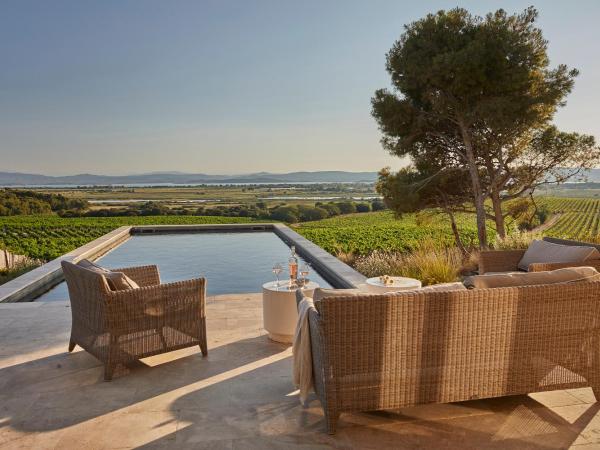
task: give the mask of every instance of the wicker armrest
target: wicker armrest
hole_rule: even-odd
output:
[[[122,272],[138,284],[140,287],[160,285],[160,277],[157,265],[149,265],[147,266],[143,266],[123,268],[111,269],[116,272]]]
[[[482,251],[479,255],[479,273],[482,274],[490,272],[505,272],[518,270],[518,264],[525,252],[525,250],[503,250],[501,251]]]
[[[589,260],[581,262],[557,263],[533,263],[528,266],[528,272],[533,272],[548,271],[571,267],[592,267],[599,271],[600,271],[600,260]]]
[[[189,314],[201,319],[205,317],[205,290],[206,282],[204,278],[201,278],[159,285],[142,287],[138,289],[111,292],[107,294],[107,307],[109,326],[122,329],[130,328],[131,324],[138,321],[149,320],[156,317],[162,317],[166,322],[172,315]]]

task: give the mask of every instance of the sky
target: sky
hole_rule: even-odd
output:
[[[385,70],[385,54],[402,33],[403,25],[436,11],[460,6],[480,15],[502,7],[511,13],[525,9],[532,1],[495,1],[303,0],[205,0],[183,1],[1,0],[0,11],[0,170],[59,175],[82,173],[119,174],[165,171],[223,174],[309,170],[375,171],[387,165],[397,169],[407,162],[388,155],[379,144],[380,134],[370,112],[370,99],[376,89],[389,86],[389,77]],[[562,130],[588,133],[600,138],[599,102],[600,60],[600,1],[548,1],[536,2],[553,66],[562,62],[581,71],[566,107],[557,114],[555,122]]]

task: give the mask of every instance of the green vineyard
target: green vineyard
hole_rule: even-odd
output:
[[[444,215],[436,214],[406,214],[400,219],[395,218],[393,213],[389,211],[364,214],[355,214],[312,222],[303,223],[295,227],[296,231],[334,255],[340,253],[368,254],[374,250],[395,251],[408,251],[425,241],[432,241],[443,246],[449,246],[454,244],[454,238],[449,224]],[[461,215],[458,219],[459,230],[464,244],[471,245],[476,244],[477,234],[473,218],[468,215]]]
[[[551,236],[572,239],[587,240],[596,241],[600,233],[600,199],[588,198],[542,198],[539,203],[547,208],[555,218],[556,222],[546,230],[544,234]]]
[[[410,250],[423,241],[430,241],[443,245],[453,245],[454,241],[450,226],[444,215],[436,214],[407,214],[398,220],[390,211],[354,214],[295,225],[293,229],[333,254],[344,253],[367,254],[374,250],[397,251]],[[120,226],[127,225],[160,224],[191,224],[249,222],[247,218],[182,216],[115,217],[101,218],[62,218],[45,214],[44,216],[22,216],[0,217],[0,245],[15,253],[29,256],[37,259],[48,260],[59,256],[103,235]],[[600,239],[600,199],[586,198],[566,198],[548,197],[538,199],[538,204],[547,208],[550,213],[544,234],[557,237],[594,241]],[[476,245],[476,232],[473,215],[463,214],[458,216],[458,224],[461,237],[466,245]],[[490,239],[495,234],[490,227]]]
[[[421,215],[407,214],[398,221],[390,211],[367,214],[350,215],[301,224],[295,228],[298,232],[330,252],[335,253],[343,252],[359,254],[365,254],[374,250],[397,251],[409,250],[425,240],[433,241],[441,245],[453,245],[454,241],[448,221],[444,215],[434,215],[425,221]],[[586,198],[565,198],[543,197],[537,199],[537,205],[546,207],[550,214],[543,234],[555,237],[593,241],[600,239],[600,199]],[[475,244],[477,235],[473,215],[462,214],[458,216],[458,224],[462,240],[467,246]],[[490,226],[489,235],[490,240],[494,239],[494,230]]]
[[[43,216],[20,216],[0,217],[0,246],[4,247],[10,251],[37,259],[48,260],[55,258],[99,237],[121,226],[151,224],[155,225],[172,224],[238,223],[252,221],[246,218],[182,216],[113,217],[103,218],[62,218],[55,216],[45,215]]]

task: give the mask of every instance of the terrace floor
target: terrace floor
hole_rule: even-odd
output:
[[[268,341],[262,328],[261,294],[214,296],[208,303],[209,357],[204,359],[196,347],[146,359],[109,383],[102,381],[103,371],[98,361],[83,351],[66,353],[70,324],[70,312],[68,302],[42,302],[19,304],[0,304],[0,448],[69,449],[162,448],[228,449],[381,448],[513,448],[517,449],[600,448],[600,403],[596,404],[590,388],[442,405],[427,405],[386,412],[353,414],[342,414],[338,433],[331,437],[324,432],[323,414],[315,398],[305,410],[300,406],[291,383],[291,348]]]

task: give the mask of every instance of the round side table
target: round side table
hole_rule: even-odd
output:
[[[296,295],[297,287],[290,288],[287,281],[281,281],[278,285],[276,281],[266,283],[262,286],[263,292],[263,317],[264,327],[269,334],[269,338],[274,341],[284,343],[292,343],[298,318],[296,299]],[[317,283],[311,282],[301,289],[309,296],[312,296],[315,289],[319,287]]]
[[[412,278],[402,277],[389,277],[393,280],[392,284],[385,285],[377,276],[366,280],[366,283],[369,291],[375,293],[381,293],[420,289],[422,285],[421,281]]]

